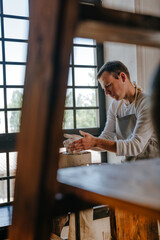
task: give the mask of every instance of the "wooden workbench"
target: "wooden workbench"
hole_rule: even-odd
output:
[[[58,182],[61,183],[61,188],[64,191],[70,191],[84,199],[84,200],[103,203],[115,207],[119,207],[123,209],[138,213],[144,214],[156,218],[160,218],[160,159],[153,159],[151,160],[143,160],[134,162],[115,165],[106,164],[72,168],[58,170]]]

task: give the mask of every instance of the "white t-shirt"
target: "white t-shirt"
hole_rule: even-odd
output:
[[[116,116],[118,107],[120,103],[120,101],[113,100],[113,101],[109,107],[109,109],[107,115],[107,120],[106,125],[103,131],[99,137],[100,138],[112,140],[116,141],[117,152],[117,156],[136,156],[142,152],[149,139],[151,138],[156,141],[157,141],[157,139],[154,132],[152,123],[151,119],[150,106],[150,100],[148,96],[144,93],[142,92],[138,95],[136,107],[135,106],[135,101],[128,105],[126,105],[124,101],[118,111],[118,116],[121,117],[132,114],[135,114],[136,118],[137,118],[135,127],[133,131],[132,136],[128,139],[123,140],[119,139],[117,139],[116,130]]]

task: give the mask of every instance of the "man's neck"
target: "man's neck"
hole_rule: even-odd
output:
[[[134,86],[130,83],[130,84],[127,91],[126,96],[124,98],[124,102],[128,105],[132,103],[135,99],[136,90]]]

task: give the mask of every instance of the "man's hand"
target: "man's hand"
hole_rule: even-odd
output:
[[[81,138],[83,138],[79,135],[71,134],[73,135],[69,134],[64,134],[64,137],[68,139],[64,141],[63,144],[66,149],[66,152],[71,153],[72,153],[72,150],[70,150],[69,145],[73,143],[75,141]]]
[[[97,140],[97,138],[88,133],[81,131],[79,131],[81,135],[85,136],[84,137],[78,140],[73,142],[73,143],[69,145],[69,149],[72,151],[81,151],[90,149],[96,146]]]

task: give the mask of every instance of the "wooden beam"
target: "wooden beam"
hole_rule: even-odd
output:
[[[74,192],[78,196],[85,200],[92,202],[93,201],[102,204],[106,204],[113,207],[121,208],[126,210],[131,211],[156,218],[160,218],[160,159],[153,159],[149,160],[146,160],[116,165],[103,164],[100,166],[95,165],[87,167],[78,167],[74,168],[62,169],[58,170],[58,180],[61,184],[61,191]]]
[[[77,16],[77,1],[73,0],[67,0],[63,1],[57,0],[34,0],[30,2],[30,28],[29,41],[28,58],[24,91],[24,97],[22,111],[22,117],[21,130],[18,141],[18,148],[19,152],[18,157],[15,190],[15,197],[13,211],[13,222],[10,231],[9,239],[14,240],[20,239],[27,240],[43,240],[49,239],[54,213],[54,206],[56,195],[58,188],[56,178],[58,163],[58,155],[59,149],[62,139],[62,124],[67,83],[70,55]]]
[[[96,7],[92,6],[82,5],[79,12],[79,23],[76,32],[75,36],[80,37],[92,38],[97,40],[99,42],[109,41],[126,43],[135,44],[146,46],[156,47],[160,48],[160,18],[147,15],[137,14],[134,13],[115,10],[100,7]]]

